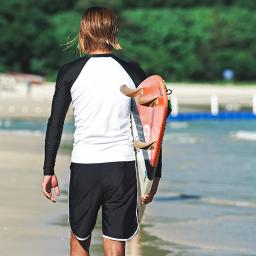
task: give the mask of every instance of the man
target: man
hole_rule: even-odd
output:
[[[121,49],[116,36],[118,28],[117,16],[109,9],[98,7],[93,7],[86,10],[80,22],[79,45],[80,52],[86,55],[62,66],[58,72],[50,117],[48,121],[45,142],[44,176],[42,183],[44,195],[53,202],[57,202],[50,190],[54,189],[56,196],[60,195],[57,176],[55,175],[54,168],[57,151],[60,143],[65,117],[71,102],[74,111],[75,127],[74,140],[70,166],[69,201],[69,220],[71,229],[70,248],[70,256],[88,256],[91,239],[91,234],[94,228],[99,208],[102,207],[102,223],[104,252],[106,256],[114,255],[119,256],[125,255],[125,242],[135,236],[138,232],[139,228],[137,216],[137,193],[134,150],[130,119],[131,99],[120,92],[120,87],[124,84],[134,89],[147,77],[138,65],[124,61],[113,54],[112,49]],[[151,193],[143,196],[141,200],[145,203],[151,202],[156,192],[161,174],[161,154]]]

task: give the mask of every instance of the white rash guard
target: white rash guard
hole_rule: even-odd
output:
[[[120,87],[124,84],[131,88],[135,88],[147,77],[143,70],[135,63],[127,62],[110,53],[105,54],[90,54],[63,65],[59,70],[56,81],[55,90],[52,102],[51,114],[48,120],[45,141],[44,175],[53,175],[56,156],[60,144],[65,117],[71,102],[74,111],[75,127],[74,140],[71,158],[71,162],[80,163],[99,163],[104,162],[127,161],[135,160],[135,153],[133,148],[130,117],[131,105],[131,99],[120,92]],[[161,177],[162,159],[162,151],[161,149],[155,176]]]

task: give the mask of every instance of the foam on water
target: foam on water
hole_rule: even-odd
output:
[[[223,206],[232,206],[237,207],[252,208],[256,208],[256,202],[244,201],[229,200],[225,199],[213,198],[201,198],[201,201],[206,203],[211,204]]]
[[[187,133],[178,133],[172,132],[174,133],[168,133],[164,135],[164,137],[163,141],[172,141],[173,143],[182,144],[194,144],[198,142],[198,139],[195,137],[191,136]]]
[[[189,123],[187,122],[178,122],[172,121],[167,124],[169,128],[177,130],[180,129],[187,129],[189,127]]]
[[[232,137],[239,140],[255,141],[256,141],[256,132],[244,131],[239,131],[235,132],[231,132],[230,135]]]

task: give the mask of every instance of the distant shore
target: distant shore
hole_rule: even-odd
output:
[[[211,96],[217,96],[220,108],[228,110],[233,110],[238,111],[244,109],[251,111],[252,107],[253,96],[256,95],[256,87],[248,85],[239,86],[230,84],[230,85],[195,84],[177,83],[167,83],[168,88],[172,89],[173,92],[171,96],[173,100],[177,100],[178,102],[180,112],[203,111],[210,111]],[[26,84],[13,85],[4,89],[0,87],[0,118],[4,119],[5,118],[31,119],[38,118],[48,118],[51,110],[51,104],[54,91],[54,82],[41,85],[36,85],[28,88]],[[72,119],[73,114],[71,105],[67,114],[67,119]]]

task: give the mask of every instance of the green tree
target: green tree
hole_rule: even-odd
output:
[[[251,32],[255,30],[256,18],[256,13],[246,8],[220,8],[172,9],[141,9],[125,11],[122,18],[122,27],[120,35],[122,46],[126,49],[130,59],[140,60],[143,66],[150,74],[155,73],[162,74],[166,79],[177,80],[214,80],[222,78],[222,73],[225,68],[230,68],[234,69],[237,80],[251,80],[256,78],[256,74],[252,65],[254,61],[256,53],[256,34]]]

